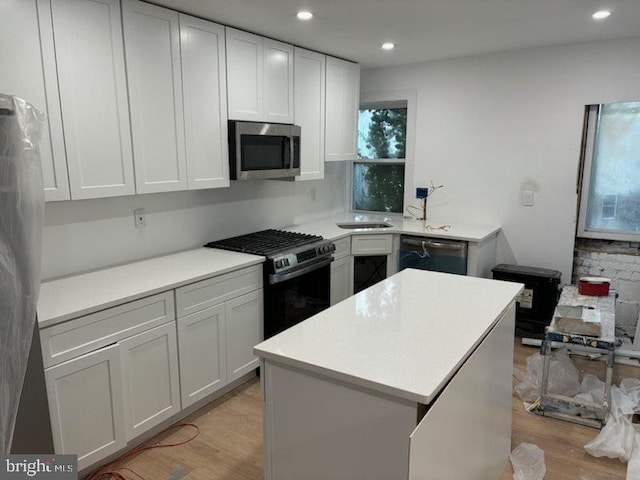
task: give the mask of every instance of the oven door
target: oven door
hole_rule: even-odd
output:
[[[275,335],[305,320],[329,307],[330,301],[330,263],[334,258],[330,257],[310,266],[304,267],[299,270],[282,274],[269,275],[265,284],[265,297],[264,330],[265,339]]]

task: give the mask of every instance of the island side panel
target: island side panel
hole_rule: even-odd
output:
[[[510,455],[511,442],[512,386],[513,344],[515,316],[515,305],[513,302],[503,316],[438,397],[411,436],[409,480],[458,480],[463,479],[486,480],[498,480]]]
[[[409,436],[415,427],[418,413],[416,403],[383,395],[305,371],[288,367],[270,360],[263,360],[262,378],[265,422],[265,480],[311,480],[344,479],[391,480],[408,478]]]

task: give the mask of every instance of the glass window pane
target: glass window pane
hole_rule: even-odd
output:
[[[359,210],[401,213],[403,205],[404,179],[404,164],[363,162],[355,162],[353,166],[353,210]]]
[[[609,230],[633,232],[640,231],[640,102],[602,104],[599,117],[593,160],[587,222],[587,229]]]
[[[377,109],[360,109],[358,120],[358,158],[371,159],[405,158],[407,110],[406,108],[379,108]]]

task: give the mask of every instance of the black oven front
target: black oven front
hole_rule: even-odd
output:
[[[330,301],[330,264],[333,257],[329,257],[294,271],[280,274],[265,275],[265,283],[264,339],[268,338],[277,334],[296,324],[301,322],[329,307]]]

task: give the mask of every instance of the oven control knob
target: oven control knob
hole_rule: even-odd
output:
[[[282,260],[277,260],[275,263],[276,268],[280,268],[284,265],[283,264]]]
[[[287,259],[284,259],[284,266],[289,266],[290,264],[288,257]]]

